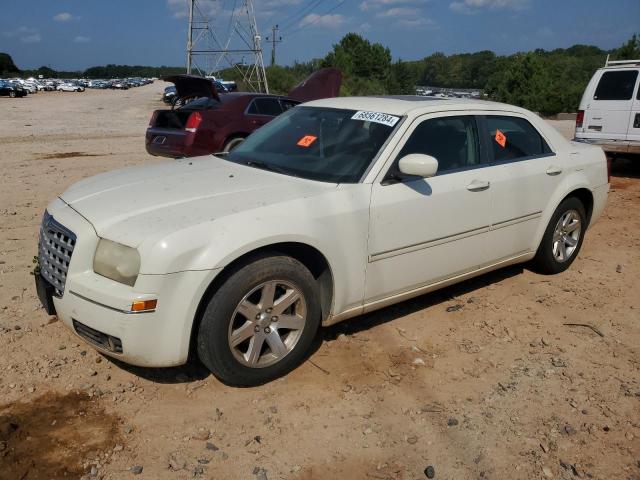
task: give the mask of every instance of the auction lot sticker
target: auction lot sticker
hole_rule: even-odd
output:
[[[378,112],[362,111],[358,111],[353,115],[352,120],[357,120],[368,121],[378,123],[392,127],[397,123],[400,117]]]

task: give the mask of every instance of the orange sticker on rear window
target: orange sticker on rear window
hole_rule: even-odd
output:
[[[501,131],[497,129],[496,132],[495,137],[495,141],[503,148],[505,148],[507,139],[506,137]]]
[[[317,137],[312,135],[306,135],[300,139],[297,143],[298,146],[305,147],[305,148],[311,146],[317,139]]]

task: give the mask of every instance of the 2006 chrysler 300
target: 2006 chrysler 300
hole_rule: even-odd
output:
[[[400,97],[396,98],[338,98],[316,101],[292,109],[250,136],[231,153],[175,161],[106,173],[77,183],[48,206],[40,231],[37,289],[44,306],[81,337],[106,354],[140,366],[171,366],[185,363],[191,351],[222,381],[236,385],[258,385],[285,373],[304,360],[320,325],[328,325],[506,265],[532,260],[539,271],[557,274],[569,267],[579,252],[586,230],[601,215],[608,193],[608,171],[601,148],[569,142],[536,115],[520,108],[488,102]]]

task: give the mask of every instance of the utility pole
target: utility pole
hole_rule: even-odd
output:
[[[282,37],[277,35],[278,30],[279,32],[279,26],[275,24],[272,28],[272,33],[271,37],[266,37],[266,40],[272,42],[271,59],[271,66],[274,66],[276,62],[276,44],[282,42]]]

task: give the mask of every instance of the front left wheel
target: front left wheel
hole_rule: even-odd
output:
[[[262,384],[286,374],[301,363],[308,354],[321,321],[318,286],[312,274],[302,263],[288,256],[273,255],[258,257],[234,270],[211,297],[202,316],[197,339],[197,349],[200,360],[224,383],[236,386],[253,386]]]

